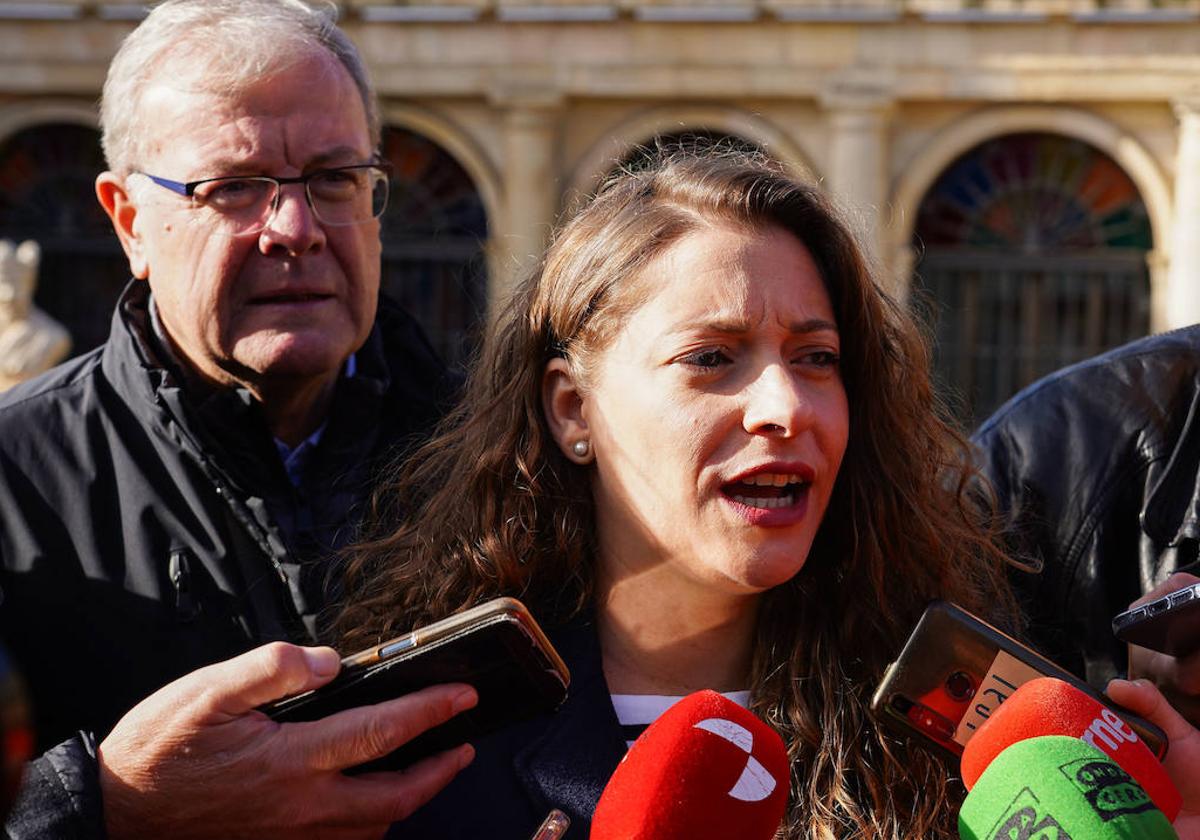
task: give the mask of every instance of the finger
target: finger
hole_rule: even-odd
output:
[[[336,798],[344,819],[351,824],[358,820],[386,825],[406,819],[442,790],[459,772],[473,761],[476,753],[470,744],[465,744],[422,760],[403,771],[362,774],[358,776],[343,777],[337,790]]]
[[[1175,686],[1178,691],[1194,698],[1200,696],[1200,651],[1194,651],[1184,657],[1177,658],[1175,664],[1176,679]]]
[[[1106,691],[1109,697],[1119,705],[1159,726],[1166,734],[1170,742],[1181,741],[1196,735],[1196,731],[1182,715],[1174,709],[1155,685],[1147,680],[1141,679],[1134,681],[1116,679],[1109,682]]]
[[[1200,697],[1200,652],[1194,650],[1186,656],[1181,656],[1175,660],[1175,690],[1190,697]]]
[[[1200,649],[1180,657],[1176,657],[1131,644],[1128,647],[1128,673],[1130,678],[1148,678],[1163,687],[1171,687],[1169,693],[1175,692],[1194,697],[1200,697]]]
[[[476,705],[478,697],[474,688],[464,684],[449,684],[430,687],[386,702],[343,711],[317,721],[287,725],[287,734],[307,764],[315,769],[341,770],[387,755],[422,733],[448,720],[455,715]]]
[[[1143,678],[1151,678],[1160,683],[1163,679],[1174,679],[1175,662],[1172,658],[1151,649],[1132,644],[1128,644],[1128,674],[1130,679]]]
[[[238,717],[265,703],[320,686],[332,679],[340,667],[340,660],[333,648],[323,647],[306,648],[275,641],[238,656],[197,670],[179,679],[169,687],[172,693],[183,698],[185,702],[203,701],[210,712],[229,717]]]

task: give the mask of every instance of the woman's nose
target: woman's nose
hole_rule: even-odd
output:
[[[801,384],[786,366],[781,364],[773,364],[764,368],[759,375],[748,387],[744,404],[743,423],[745,431],[752,434],[772,434],[784,437],[794,437],[811,423],[812,407],[802,389]]]

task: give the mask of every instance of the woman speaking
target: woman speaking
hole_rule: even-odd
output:
[[[583,827],[633,733],[678,697],[710,687],[741,701],[784,736],[793,772],[784,835],[793,838],[952,836],[958,796],[947,763],[921,746],[884,735],[866,712],[871,692],[929,600],[944,597],[1011,629],[1017,615],[1003,575],[1003,557],[975,516],[966,491],[970,473],[964,442],[940,414],[929,380],[927,346],[906,312],[877,286],[852,235],[820,194],[758,157],[716,153],[668,156],[649,169],[620,174],[561,229],[538,271],[523,284],[491,330],[460,407],[380,497],[380,530],[351,556],[346,608],[337,621],[343,649],[363,647],[498,595],[519,596],[546,627],[574,674],[569,698],[560,711],[476,742],[477,758],[435,801],[394,831],[404,837],[529,838],[549,807],[563,807]],[[404,504],[405,518],[387,508],[388,499]]]

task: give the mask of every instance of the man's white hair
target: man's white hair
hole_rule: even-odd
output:
[[[167,0],[153,9],[143,22],[125,39],[110,65],[103,90],[100,111],[103,150],[110,170],[125,176],[139,166],[154,128],[153,114],[142,113],[141,102],[147,86],[166,79],[178,84],[181,79],[207,93],[230,94],[261,78],[284,71],[312,54],[314,48],[327,50],[345,66],[361,95],[373,146],[378,144],[380,136],[379,113],[369,76],[356,47],[337,25],[337,6],[323,1],[318,7],[301,0]]]

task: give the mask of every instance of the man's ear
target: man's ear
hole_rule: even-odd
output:
[[[127,190],[124,179],[109,171],[105,171],[97,177],[95,186],[97,198],[113,224],[114,229],[127,256],[132,274],[136,278],[144,280],[149,277],[149,268],[144,246],[139,230],[135,224],[138,208]]]
[[[584,410],[584,396],[575,379],[566,360],[562,358],[552,358],[544,369],[542,384],[542,400],[543,410],[551,433],[560,449],[568,459],[579,464],[590,463],[594,457],[593,443]]]

